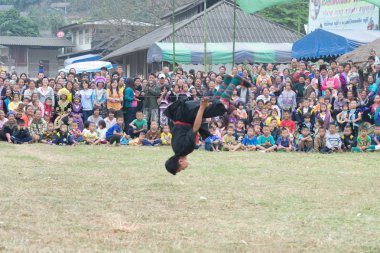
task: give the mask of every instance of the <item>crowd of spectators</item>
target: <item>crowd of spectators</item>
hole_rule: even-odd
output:
[[[357,66],[351,62],[340,63],[333,60],[326,62],[321,59],[314,63],[293,59],[288,65],[272,64],[238,65],[229,70],[221,66],[218,72],[186,71],[179,67],[172,72],[165,66],[161,72],[148,74],[147,79],[141,76],[125,77],[122,66],[118,66],[113,73],[104,68],[99,72],[77,74],[75,69],[71,69],[69,73],[59,72],[57,76],[49,77],[40,72],[37,77],[33,78],[24,73],[0,71],[0,139],[9,143],[20,144],[43,143],[54,145],[77,145],[83,143],[90,145],[112,144],[152,146],[170,145],[172,136],[170,132],[171,124],[163,113],[168,106],[179,99],[199,100],[203,96],[212,97],[223,82],[226,75],[239,75],[251,83],[251,87],[239,86],[233,91],[228,112],[224,117],[205,119],[203,124],[208,126],[211,136],[205,139],[197,138],[197,147],[202,147],[210,151],[250,151],[271,152],[278,151],[319,152],[323,153],[375,151],[380,149],[380,60],[372,50],[365,66]]]

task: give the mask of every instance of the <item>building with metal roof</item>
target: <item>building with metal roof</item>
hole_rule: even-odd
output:
[[[62,38],[50,37],[29,37],[9,36],[0,36],[0,45],[7,46],[21,46],[42,47],[54,47],[56,48],[71,47],[73,46],[71,42],[66,39]]]
[[[0,46],[3,47],[1,51],[0,60],[2,63],[1,69],[9,69],[14,65],[19,73],[27,73],[32,77],[36,77],[39,71],[44,71],[45,74],[51,76],[56,76],[57,72],[63,65],[63,61],[61,62],[57,59],[58,54],[62,53],[64,49],[73,46],[71,42],[64,38],[46,37],[36,37],[0,36]]]
[[[172,24],[168,22],[155,30],[105,56],[103,60],[110,60],[123,66],[128,75],[142,74],[146,75],[149,72],[157,70],[160,66],[155,66],[147,64],[147,57],[148,49],[153,45],[158,42],[168,43],[173,42],[172,33]],[[236,42],[249,43],[292,43],[304,35],[288,28],[264,19],[254,14],[247,15],[239,8],[237,8],[237,19]],[[233,25],[234,5],[226,0],[222,0],[209,7],[206,11],[208,25],[207,42],[214,43],[229,43],[233,41]],[[175,24],[175,39],[176,43],[203,43],[204,39],[204,18],[204,12],[201,12],[189,18],[181,21]],[[177,15],[188,15],[182,11]],[[194,9],[190,8],[191,12]]]

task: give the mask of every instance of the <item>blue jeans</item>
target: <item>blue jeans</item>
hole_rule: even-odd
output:
[[[82,113],[83,122],[86,122],[88,118],[89,117],[93,115],[93,110],[83,110]]]
[[[14,144],[21,144],[25,143],[30,142],[32,141],[32,137],[19,138],[12,136],[11,139]]]
[[[155,140],[153,144],[147,140],[145,138],[142,142],[143,145],[146,146],[147,146],[162,145],[162,141],[160,139],[156,140]]]

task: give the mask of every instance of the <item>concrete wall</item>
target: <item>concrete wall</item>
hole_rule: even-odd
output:
[[[37,76],[39,69],[39,63],[40,61],[44,61],[44,65],[45,75],[47,75],[50,77],[54,77],[57,75],[58,69],[62,68],[64,66],[60,66],[57,57],[58,53],[58,49],[34,49],[32,48],[28,50],[29,52],[28,58],[29,66],[29,73],[30,77],[34,77]]]

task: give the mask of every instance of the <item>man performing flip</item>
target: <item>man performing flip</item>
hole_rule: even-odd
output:
[[[165,166],[168,172],[174,175],[188,167],[187,155],[194,151],[196,142],[196,136],[198,131],[203,138],[206,138],[209,134],[208,130],[201,127],[203,118],[210,118],[224,115],[226,113],[233,90],[239,85],[249,87],[252,85],[239,76],[233,77],[226,75],[223,82],[212,99],[205,97],[198,101],[189,101],[185,99],[179,100],[174,103],[167,108],[164,113],[166,116],[174,122],[174,127],[172,131],[172,148],[175,154],[165,162]]]

